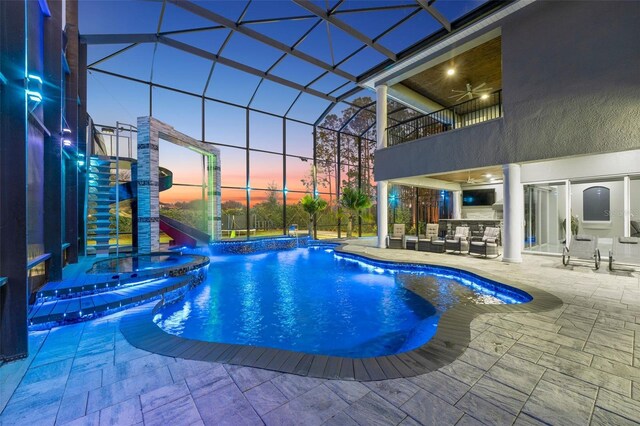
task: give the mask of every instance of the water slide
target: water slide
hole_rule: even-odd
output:
[[[161,230],[172,238],[178,246],[195,247],[199,244],[208,244],[210,238],[209,234],[175,219],[160,214],[160,220],[159,225]],[[119,197],[120,201],[136,198],[137,188],[135,180],[136,172],[136,159],[125,159],[121,158],[121,161],[126,161],[131,163],[131,181],[124,183],[118,185]],[[173,185],[173,173],[165,168],[159,167],[159,191],[164,191],[170,189]]]

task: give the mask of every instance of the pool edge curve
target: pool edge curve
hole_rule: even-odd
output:
[[[427,262],[414,261],[408,262],[390,260],[367,253],[358,253],[345,250],[346,244],[335,247],[336,252],[352,255],[375,261],[388,263],[438,266],[471,274],[525,292],[532,296],[532,301],[514,304],[494,304],[460,305],[448,310],[441,316],[435,336],[420,347],[403,353],[367,358],[352,358],[311,354],[274,348],[235,344],[208,342],[181,337],[167,333],[153,322],[154,313],[162,306],[162,302],[144,305],[122,318],[119,329],[130,344],[140,349],[166,356],[251,367],[316,378],[367,381],[413,377],[434,371],[453,362],[468,348],[471,330],[470,326],[473,319],[485,313],[532,313],[548,311],[562,306],[563,302],[555,295],[525,284],[517,283],[470,268],[458,268],[431,261]]]

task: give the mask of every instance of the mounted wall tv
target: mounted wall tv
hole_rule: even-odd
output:
[[[479,189],[475,190],[464,190],[462,195],[463,201],[463,206],[492,206],[495,202],[495,189]]]

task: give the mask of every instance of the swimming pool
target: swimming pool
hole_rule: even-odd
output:
[[[334,252],[330,247],[294,249],[244,255],[211,256],[207,281],[187,294],[184,299],[160,308],[153,321],[168,333],[196,340],[267,347],[307,353],[357,358],[389,355],[408,351],[424,345],[436,332],[440,314],[459,304],[522,303],[532,299],[527,293],[498,283],[480,281],[477,277],[450,269],[370,261],[356,256]]]

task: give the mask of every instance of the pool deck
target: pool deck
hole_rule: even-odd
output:
[[[461,256],[378,249],[352,243],[347,249],[386,259],[409,262],[425,260],[431,263],[475,270],[504,282],[515,282],[556,295],[564,304],[548,311],[537,313],[484,313],[471,320],[468,347],[452,362],[426,374],[408,378],[361,382],[354,380],[330,380],[207,361],[197,361],[154,354],[131,346],[119,329],[121,321],[149,309],[149,304],[91,321],[30,333],[30,357],[0,367],[0,424],[163,424],[332,424],[336,425],[415,424],[637,424],[640,420],[640,273],[595,271],[587,266],[562,267],[559,258],[529,255],[521,265]]]

